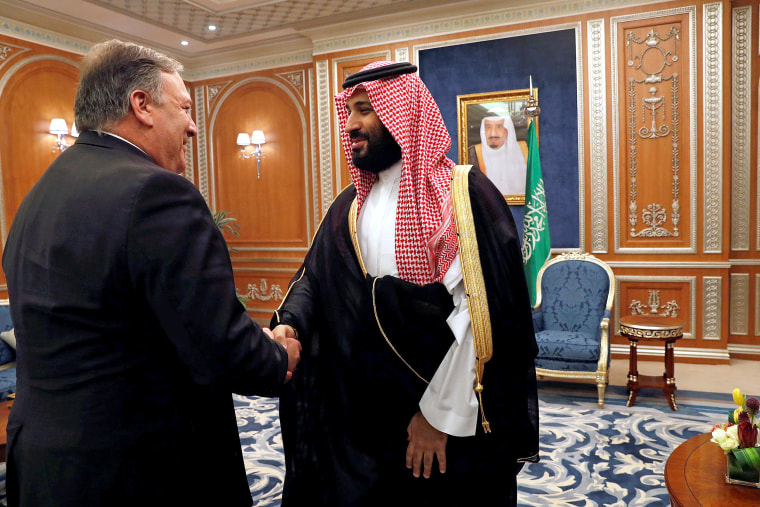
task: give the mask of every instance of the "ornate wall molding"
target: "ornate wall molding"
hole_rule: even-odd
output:
[[[703,277],[703,293],[702,310],[703,314],[702,323],[702,338],[705,340],[721,340],[722,308],[722,300],[721,296],[722,292],[722,277],[717,276],[715,277]]]
[[[408,48],[399,48],[395,50],[395,61],[398,62],[409,62],[409,52]]]
[[[194,139],[190,138],[187,143],[187,147],[185,157],[186,167],[183,176],[190,181],[194,183]]]
[[[251,300],[268,301],[272,300],[275,301],[283,300],[283,292],[279,284],[269,284],[267,280],[262,278],[258,286],[251,283],[248,284],[247,289],[244,295]]]
[[[311,170],[312,196],[312,209],[313,229],[311,229],[312,225],[310,225],[310,230],[317,230],[322,216],[319,205],[320,201],[320,177],[318,153],[317,132],[317,121],[316,92],[314,84],[314,80],[313,69],[308,69],[308,105],[310,116],[311,135],[309,136],[311,148]],[[309,242],[310,245],[314,235],[310,233]]]
[[[30,49],[25,47],[20,46],[8,43],[9,42],[2,42],[0,45],[0,69],[4,66],[10,61],[14,58],[22,54],[22,53],[30,51]]]
[[[750,244],[750,192],[751,178],[750,171],[751,143],[750,139],[751,131],[751,30],[752,6],[732,8],[732,108],[731,137],[732,141],[731,188],[731,251],[748,251]]]
[[[652,122],[653,127],[646,131],[634,126],[634,116],[629,112],[641,104],[650,111],[649,119],[653,121],[655,113],[662,114],[663,110],[654,108],[658,98],[654,96],[636,101],[637,97],[631,95],[631,82],[626,85],[629,115],[625,118],[632,141],[631,155],[633,162],[630,170],[632,181],[632,202],[623,202],[621,195],[620,130],[621,120],[618,108],[612,110],[613,132],[613,165],[615,253],[661,254],[666,253],[697,253],[697,235],[696,206],[693,202],[697,194],[697,157],[696,138],[697,134],[696,107],[690,107],[688,128],[684,131],[677,122],[668,127],[667,133],[662,129],[664,125],[661,117],[659,125]],[[652,136],[674,135],[674,146],[671,156],[673,185],[672,228],[667,231],[663,228],[664,207],[658,203],[648,203],[642,214],[642,221],[648,226],[644,230],[638,229],[638,213],[635,158],[636,152],[635,143],[637,139],[645,140]],[[689,78],[689,104],[696,104],[697,65],[696,60],[696,6],[654,11],[611,18],[612,92],[612,104],[619,104],[619,65],[636,65],[635,54],[631,52],[631,59],[623,63],[618,62],[619,25],[628,22],[684,14],[688,15],[688,30],[679,34],[680,39],[688,38],[689,55],[676,55],[687,58],[685,64]],[[685,145],[689,147],[690,157],[689,172],[691,185],[685,201],[690,203],[690,229],[688,247],[659,248],[641,247],[621,247],[621,214],[623,209],[630,214],[631,234],[636,236],[659,237],[666,235],[682,235],[677,228],[681,213],[680,176],[680,156],[676,143],[682,133],[688,135]],[[662,82],[667,77],[671,84],[673,94],[678,90],[677,76],[658,76],[650,72],[644,81]],[[668,39],[668,35],[650,33],[644,41],[648,44],[658,45]],[[670,107],[678,107],[679,101],[677,94]],[[671,111],[671,117],[675,118],[678,111]],[[639,119],[642,112],[639,108]]]
[[[209,195],[208,162],[207,145],[206,114],[206,86],[200,86],[195,89],[195,120],[198,132],[195,141],[197,143],[198,159],[198,185],[200,192],[213,211],[215,211],[215,203],[210,200],[213,197]]]
[[[694,333],[696,329],[697,301],[697,293],[696,288],[697,276],[652,276],[630,275],[616,275],[615,278],[616,301],[620,302],[621,288],[621,283],[626,282],[648,282],[659,283],[663,282],[672,283],[688,283],[690,298],[688,302],[689,308],[689,321],[688,332],[684,332],[684,339],[695,339]],[[625,304],[619,303],[615,305],[614,311],[615,333],[619,335],[619,322],[621,314],[621,308]],[[683,311],[683,301],[680,306]]]
[[[182,76],[189,81],[197,81],[219,77],[230,76],[257,71],[306,64],[310,64],[313,59],[311,50],[302,50],[300,51],[256,58],[242,61],[226,63],[204,67],[194,67],[187,64]]]
[[[333,187],[332,183],[333,165],[333,160],[331,147],[332,133],[331,123],[332,109],[330,101],[328,60],[318,60],[316,64],[317,111],[319,143],[320,165],[321,208],[320,219],[325,215],[333,199]]]
[[[723,116],[722,112],[723,94],[723,32],[722,27],[723,3],[717,2],[703,5],[703,123],[704,191],[703,244],[705,253],[721,253],[723,228],[722,214],[723,162]]]
[[[281,73],[277,73],[276,76],[283,80],[296,90],[296,91],[304,102],[305,100],[305,87],[304,85],[305,73],[302,69],[298,71],[296,71]]]
[[[375,30],[362,30],[353,35],[331,36],[314,40],[314,55],[405,41],[419,38],[453,34],[480,29],[500,27],[507,25],[570,16],[653,3],[658,0],[586,0],[582,2],[568,2],[559,0],[550,3],[530,4],[517,7],[493,10],[484,14],[468,15],[457,15],[432,21],[411,21],[407,24],[398,23],[389,28],[382,28]]]
[[[607,194],[608,188],[607,173],[608,169],[607,150],[607,106],[606,83],[605,32],[604,19],[588,21],[588,49],[589,67],[588,71],[589,91],[590,152],[591,202],[591,247],[592,253],[608,253],[608,201]]]
[[[729,330],[730,334],[739,335],[747,335],[749,322],[749,283],[750,275],[745,273],[732,273],[730,276],[730,300],[729,304],[730,312]]]
[[[760,356],[760,345],[734,344],[728,344],[728,351],[731,355],[736,354],[751,355]]]
[[[207,85],[207,93],[206,91],[208,106],[209,111],[214,106],[222,91],[229,85],[234,81],[229,80],[224,82],[215,83],[211,85]]]
[[[194,145],[195,145],[194,138],[189,138],[187,142],[186,150],[185,155],[185,159],[186,167],[183,176],[190,181],[194,183],[194,158],[195,160]],[[189,96],[191,91],[186,87]]]
[[[58,49],[82,55],[90,51],[91,43],[86,41],[54,32],[41,29],[38,27],[7,18],[0,16],[0,34]]]

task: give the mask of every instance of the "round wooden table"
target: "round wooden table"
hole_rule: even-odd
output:
[[[724,475],[724,454],[717,444],[710,442],[711,434],[705,433],[691,438],[677,447],[669,457],[666,463],[664,474],[665,481],[673,507],[708,506],[753,506],[760,505],[760,489],[745,486],[725,484]]]
[[[628,381],[627,385],[628,393],[627,407],[633,406],[640,388],[662,388],[667,398],[671,409],[675,411],[677,407],[675,396],[676,387],[674,373],[674,342],[683,337],[683,322],[677,318],[645,314],[624,316],[619,319],[620,334],[629,339],[630,349]],[[665,341],[665,372],[662,377],[639,375],[637,367],[637,345],[639,340],[650,341]]]

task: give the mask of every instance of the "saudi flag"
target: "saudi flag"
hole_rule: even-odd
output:
[[[538,143],[534,124],[531,120],[528,130],[527,138],[528,144],[528,151],[523,234],[522,255],[525,273],[531,300],[531,306],[535,305],[536,299],[536,281],[539,270],[551,255],[550,239],[546,201],[539,154]]]

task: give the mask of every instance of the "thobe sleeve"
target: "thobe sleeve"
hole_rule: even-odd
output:
[[[459,259],[458,255],[442,281],[453,296],[455,308],[446,320],[456,339],[441,363],[421,399],[420,408],[427,421],[440,431],[455,436],[470,436],[476,433],[478,403],[473,388],[475,377],[475,358],[472,329]]]

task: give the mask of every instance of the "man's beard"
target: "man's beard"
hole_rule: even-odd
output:
[[[370,129],[369,132],[361,131],[357,131],[351,132],[351,138],[355,139],[359,137],[367,140],[366,151],[363,155],[356,152],[352,152],[352,160],[355,166],[360,169],[372,172],[376,174],[388,168],[403,157],[401,148],[384,125],[380,125],[380,129]]]

